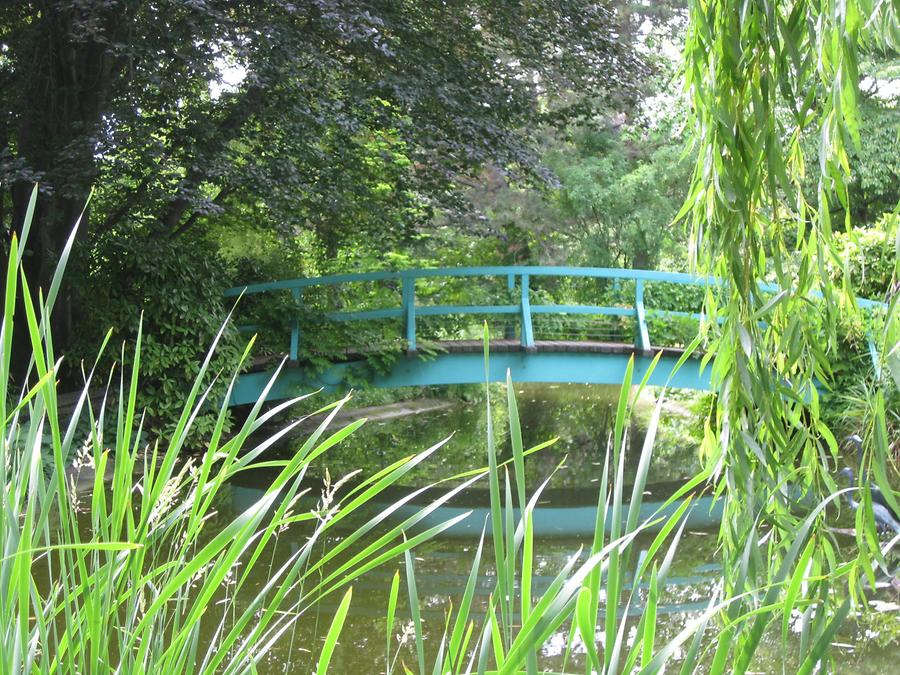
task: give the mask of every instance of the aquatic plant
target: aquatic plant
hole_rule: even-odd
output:
[[[546,673],[539,656],[546,641],[560,630],[568,631],[563,672],[575,647],[585,652],[585,666],[577,668],[588,673],[659,673],[674,664],[684,674],[706,667],[711,673],[731,672],[720,646],[739,630],[751,631],[757,638],[746,657],[751,662],[764,632],[780,629],[784,652],[795,613],[801,615],[802,633],[795,656],[801,672],[811,672],[829,657],[830,643],[851,608],[846,591],[838,597],[841,606],[836,615],[814,616],[822,601],[819,587],[809,583],[832,571],[815,565],[810,555],[816,543],[814,525],[837,493],[810,506],[780,567],[763,586],[735,595],[720,587],[704,610],[694,614],[676,637],[660,642],[657,635],[658,604],[691,510],[700,507],[698,496],[712,490],[710,469],[700,472],[657,509],[655,514],[642,520],[640,512],[665,392],[660,392],[644,440],[629,500],[625,498],[624,464],[630,415],[651,374],[632,387],[633,364],[629,364],[620,392],[613,432],[601,472],[594,535],[585,561],[576,551],[539,596],[532,592],[535,554],[534,511],[546,482],[528,496],[525,489],[525,457],[532,451],[524,449],[513,382],[507,375],[507,410],[513,458],[500,465],[493,440],[490,392],[486,397],[488,405],[486,447],[490,493],[490,537],[483,530],[458,608],[448,607],[439,643],[426,654],[412,551],[405,552],[405,570],[417,665],[418,673]],[[393,673],[401,662],[401,646],[391,648],[400,590],[398,570],[391,588],[386,619],[386,673]],[[494,581],[486,613],[473,609],[473,598],[486,547],[493,550]],[[651,525],[659,529],[649,545],[637,552],[635,538]],[[729,611],[753,595],[762,608],[742,614]],[[698,345],[696,339],[682,358],[682,363]],[[487,334],[485,330],[485,364],[487,373]]]
[[[658,509],[677,504],[670,516],[655,515],[639,523],[639,514],[663,400],[660,394],[645,438],[629,503],[624,503],[624,461],[630,412],[647,383],[652,367],[638,386],[632,389],[633,362],[629,363],[621,389],[609,451],[605,456],[598,493],[598,514],[587,560],[579,562],[581,551],[574,553],[539,597],[531,592],[535,546],[533,513],[549,479],[527,496],[525,485],[525,451],[512,379],[507,373],[507,408],[512,454],[512,479],[508,464],[498,465],[492,423],[490,391],[486,396],[488,426],[486,440],[490,494],[491,535],[488,544],[493,550],[496,578],[486,615],[478,616],[472,609],[472,601],[486,540],[482,532],[462,599],[455,613],[449,612],[434,664],[434,673],[486,672],[489,666],[499,673],[538,672],[540,647],[556,630],[569,626],[567,654],[577,639],[586,648],[588,669],[598,672],[630,672],[636,668],[660,669],[682,644],[700,633],[721,604],[713,600],[707,612],[667,645],[655,644],[655,613],[659,590],[663,586],[695,498],[694,490],[707,478],[701,475],[687,484]],[[421,634],[413,559],[407,552],[404,564],[415,633]],[[389,652],[399,585],[392,585],[387,622],[388,646],[387,673],[392,672],[397,658]],[[651,524],[660,526],[657,535],[641,556],[635,556],[634,538]],[[628,611],[643,606],[635,640],[629,641],[626,629]],[[415,641],[419,672],[428,672],[422,640]],[[488,372],[488,334],[485,328],[485,368]]]
[[[54,352],[50,320],[74,236],[74,231],[49,288],[34,293],[22,269],[23,242],[13,237],[7,266],[0,343],[0,421],[2,428],[0,462],[0,670],[12,673],[102,673],[106,672],[253,673],[263,657],[320,598],[342,591],[344,599],[319,654],[318,672],[326,671],[351,597],[348,585],[360,574],[424,541],[453,523],[440,524],[405,540],[403,534],[457,490],[393,524],[382,522],[403,500],[375,516],[359,515],[367,504],[442,445],[400,460],[354,485],[331,484],[312,507],[299,505],[307,491],[301,482],[311,461],[356,431],[362,420],[330,434],[327,426],[348,398],[320,409],[328,414],[303,444],[285,459],[265,460],[264,453],[302,422],[298,419],[273,432],[265,428],[292,400],[263,411],[264,391],[234,435],[224,435],[228,399],[237,371],[227,381],[225,397],[211,396],[223,374],[209,372],[220,334],[212,344],[189,391],[183,393],[178,421],[170,436],[157,439],[144,432],[144,415],[138,410],[143,332],[139,326],[129,367],[102,373],[87,365],[83,385],[71,408],[63,405],[57,377],[62,361]],[[234,476],[260,466],[278,469],[274,480],[257,500],[231,520],[217,518],[216,507]],[[270,565],[268,552],[280,532],[290,526],[304,528],[305,537],[284,562],[267,570],[262,587],[251,582],[251,571]],[[31,354],[25,386],[14,392],[10,373],[15,322],[23,322]],[[215,422],[203,451],[185,457],[182,452],[199,414],[213,411]],[[363,523],[326,552],[320,544],[337,524],[355,515]],[[27,238],[38,190],[33,192],[21,238]],[[335,557],[353,543],[353,550],[336,563]],[[253,344],[252,339],[242,354],[245,361]],[[108,347],[108,334],[97,357]]]

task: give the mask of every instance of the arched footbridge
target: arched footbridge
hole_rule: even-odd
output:
[[[648,379],[650,384],[704,390],[710,388],[710,372],[695,355],[674,371],[698,325],[704,293],[718,279],[680,273],[646,270],[567,267],[508,266],[500,267],[421,269],[345,274],[261,283],[228,289],[226,296],[243,296],[238,314],[255,322],[240,327],[258,335],[265,357],[257,358],[251,371],[241,375],[231,397],[232,406],[256,402],[277,364],[286,356],[289,360],[267,398],[284,399],[319,388],[338,389],[366,383],[379,387],[394,387],[482,383],[485,378],[481,322],[488,321],[491,337],[490,380],[505,381],[507,369],[518,382],[621,384],[629,358],[634,358],[634,377],[641,380],[657,355],[660,360]],[[882,305],[876,301],[858,299],[861,309]],[[567,305],[553,301],[559,297],[584,299]],[[776,286],[761,286],[763,292],[778,293]]]

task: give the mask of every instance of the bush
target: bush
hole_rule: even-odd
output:
[[[89,308],[91,320],[81,322],[82,329],[70,351],[69,368],[76,366],[80,357],[92,363],[94,349],[108,330],[112,329],[112,344],[125,344],[125,357],[129,360],[143,314],[143,343],[141,357],[141,387],[138,393],[138,407],[146,411],[146,427],[156,435],[168,432],[181,411],[183,395],[194,381],[207,348],[224,324],[227,308],[222,292],[227,285],[223,264],[212,248],[202,242],[133,236],[110,243],[84,276],[76,290],[83,306]],[[229,325],[224,328],[217,353],[211,364],[211,373],[230,372],[240,359],[242,338],[234,327]],[[214,428],[215,412],[211,409],[200,412],[193,428],[194,438],[207,438]],[[216,404],[225,393],[228,382],[220,377],[213,385],[207,400]],[[118,354],[111,354],[104,365],[109,365]]]
[[[884,213],[871,228],[858,227],[848,232],[835,233],[836,246],[841,259],[845,261],[847,271],[850,275],[851,287],[856,295],[877,300],[885,297],[890,287],[897,264],[896,242],[900,216],[894,213]],[[841,281],[845,270],[832,266],[832,276],[835,281]]]

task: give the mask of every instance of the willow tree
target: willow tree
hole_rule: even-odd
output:
[[[781,606],[785,637],[792,610],[801,610],[805,627],[820,641],[805,639],[801,656],[811,669],[850,606],[880,552],[865,513],[870,504],[864,497],[857,524],[860,555],[848,565],[838,565],[839,552],[823,521],[837,504],[834,476],[840,444],[820,416],[820,393],[830,386],[837,320],[857,312],[846,273],[842,287],[832,285],[827,267],[842,264],[832,243],[832,228],[852,223],[831,223],[832,211],[847,213],[850,148],[861,143],[857,108],[860,57],[868,50],[895,50],[900,42],[897,1],[863,0],[692,0],[684,57],[684,77],[698,152],[692,187],[682,212],[692,223],[692,248],[697,266],[726,280],[707,294],[708,315],[720,325],[708,350],[719,395],[705,446],[727,509],[721,532],[727,595],[734,597],[753,588],[768,587],[767,593],[751,593],[728,608],[732,619],[755,607]],[[717,665],[743,672],[774,612],[761,611],[748,622],[732,624],[718,644]],[[882,386],[896,386],[875,374],[871,400],[873,424],[864,432],[873,476],[886,489],[885,459],[888,447]],[[870,328],[882,361],[896,367],[898,337],[893,299],[886,316]],[[821,176],[815,195],[804,194],[803,179],[809,163],[818,162]],[[818,156],[806,156],[801,139],[812,131],[819,134]],[[819,508],[797,508],[814,495]],[[765,290],[762,281],[775,282],[781,291]],[[801,580],[805,581],[806,593],[796,595]]]

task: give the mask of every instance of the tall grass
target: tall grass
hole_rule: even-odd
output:
[[[321,408],[328,415],[303,444],[286,459],[268,460],[264,454],[303,422],[299,419],[274,432],[257,433],[299,398],[264,410],[263,403],[277,371],[235,434],[224,434],[228,400],[210,401],[210,382],[223,375],[208,372],[215,341],[203,361],[171,436],[148,442],[136,404],[140,381],[141,332],[129,368],[103,374],[88,366],[73,411],[61,412],[57,379],[60,363],[54,349],[49,320],[68,257],[68,247],[46,294],[33,294],[21,269],[22,245],[13,238],[6,273],[0,341],[0,373],[7,384],[0,393],[0,672],[46,673],[163,672],[167,673],[258,672],[262,658],[294,632],[297,620],[327,596],[342,596],[323,643],[314,648],[317,673],[326,673],[352,605],[351,581],[377,566],[402,557],[415,635],[415,666],[420,673],[538,673],[542,646],[555,631],[568,630],[566,661],[576,645],[586,653],[585,672],[661,672],[678,653],[681,673],[691,673],[703,662],[713,674],[749,668],[765,631],[781,627],[783,642],[795,614],[801,615],[800,672],[811,672],[827,658],[829,645],[850,608],[849,599],[833,582],[852,569],[824,570],[813,553],[823,543],[813,525],[836,494],[820,502],[797,528],[790,546],[764,586],[733,596],[717,597],[673,639],[660,644],[656,631],[657,604],[697,494],[711,473],[700,473],[667,501],[654,516],[640,523],[639,514],[665,394],[659,395],[640,454],[630,499],[626,499],[624,473],[630,414],[653,369],[633,388],[633,364],[629,364],[618,402],[613,433],[601,472],[596,524],[586,561],[573,554],[542,594],[533,592],[535,550],[534,512],[547,482],[527,494],[524,457],[547,444],[525,450],[512,382],[508,375],[506,400],[513,459],[499,462],[488,395],[486,466],[408,517],[399,515],[424,489],[392,501],[373,516],[365,508],[443,444],[399,460],[357,483],[330,483],[311,509],[303,480],[311,462],[359,428],[361,420],[331,434],[327,427],[348,399]],[[491,534],[482,533],[458,607],[448,609],[440,643],[426,654],[412,551],[416,546],[457,524],[467,513],[425,528],[424,519],[476,481],[488,478]],[[233,477],[260,467],[277,470],[276,478],[257,501],[231,520],[217,519],[216,504]],[[14,321],[24,322],[32,356],[25,387],[9,391]],[[400,575],[393,580],[385,616],[385,672],[408,668],[390,647],[400,592]],[[185,454],[187,439],[199,410],[218,410],[213,434],[201,454]],[[496,581],[484,614],[473,607],[476,584],[484,556],[492,555]],[[297,548],[275,566],[271,552],[280,532],[302,527]],[[740,577],[765,548],[752,537],[741,566],[726,573]],[[94,470],[86,490],[74,483],[71,466]],[[636,540],[652,525],[659,530],[644,551],[635,552]],[[251,580],[260,568],[266,569],[261,588]],[[34,194],[23,231],[27,239]],[[95,406],[92,394],[100,390],[103,402]],[[485,366],[488,370],[488,336],[485,330]]]
[[[367,521],[324,553],[321,540],[437,449],[441,444],[399,461],[337,495],[338,484],[329,487],[313,509],[301,509],[297,502],[306,495],[302,482],[310,462],[357,430],[362,420],[330,434],[328,425],[348,399],[324,407],[325,419],[288,459],[265,460],[264,453],[301,423],[297,420],[274,433],[255,434],[298,399],[262,411],[267,387],[235,434],[224,434],[228,400],[210,401],[210,382],[223,375],[208,372],[215,341],[203,361],[170,437],[148,441],[136,403],[140,382],[141,333],[129,368],[104,375],[86,367],[83,386],[71,413],[61,413],[57,377],[61,361],[54,351],[49,319],[68,258],[68,247],[46,294],[32,292],[20,265],[35,203],[34,192],[20,242],[13,238],[6,274],[0,346],[0,419],[3,439],[0,451],[0,671],[7,673],[102,673],[106,672],[233,673],[255,672],[261,659],[321,597],[343,591],[344,598],[319,655],[318,670],[325,673],[350,601],[349,583],[360,574],[453,525],[449,521],[407,540],[402,534],[452,494],[403,521],[387,527],[383,521],[402,501]],[[231,520],[216,520],[216,503],[232,477],[260,466],[277,467],[277,476],[257,502]],[[10,376],[14,321],[25,322],[32,357],[25,386],[13,393]],[[251,585],[252,572],[270,565],[269,551],[279,533],[288,527],[303,528],[304,538],[287,560],[267,570],[262,588]],[[200,454],[185,454],[185,444],[199,410],[218,410],[213,436]],[[93,471],[86,486],[74,483],[72,467]],[[93,405],[91,393],[102,391],[102,404]]]
[[[437,645],[425,653],[413,553],[406,551],[404,568],[415,639],[416,668],[412,670],[400,659],[402,646],[391,648],[400,590],[398,571],[391,588],[386,616],[386,673],[393,673],[401,664],[405,672],[503,674],[549,672],[540,655],[547,640],[562,629],[567,635],[563,672],[576,672],[568,661],[576,648],[584,653],[583,673],[656,673],[675,670],[685,675],[702,670],[709,673],[744,672],[753,664],[764,635],[781,642],[782,654],[788,654],[789,629],[799,616],[800,636],[792,642],[799,673],[812,673],[828,662],[831,643],[851,609],[847,587],[813,584],[833,574],[838,578],[847,570],[827,570],[812,564],[812,549],[821,542],[814,528],[821,513],[842,495],[839,491],[814,505],[801,523],[781,564],[765,585],[739,595],[728,595],[725,586],[714,592],[705,611],[697,612],[673,638],[660,642],[657,635],[657,607],[692,508],[703,508],[696,498],[710,487],[711,470],[702,471],[667,500],[652,517],[640,521],[639,515],[666,391],[660,391],[640,453],[630,499],[626,500],[624,474],[631,414],[653,368],[632,388],[633,364],[629,364],[620,392],[612,437],[601,471],[595,527],[586,561],[578,549],[538,597],[531,591],[535,557],[534,510],[549,479],[527,496],[524,447],[513,383],[507,374],[507,410],[513,459],[498,464],[492,425],[490,391],[486,392],[488,410],[486,444],[491,505],[489,538],[482,532],[457,609],[449,606]],[[493,552],[494,581],[486,613],[472,607],[482,560]],[[738,671],[728,660],[738,630],[750,636],[738,653]],[[658,534],[638,554],[636,538],[654,525]],[[837,612],[817,615],[825,600],[822,593],[834,594]],[[755,610],[733,611],[752,596]],[[765,552],[761,549],[745,551],[748,558]],[[485,331],[485,370],[489,366]],[[691,344],[680,364],[697,346]],[[723,573],[741,575],[740,569]]]
[[[683,644],[694,639],[684,660],[684,672],[692,672],[700,657],[699,640],[710,618],[728,603],[713,600],[707,610],[669,643],[656,643],[656,604],[695,500],[694,490],[707,479],[704,474],[689,482],[658,510],[678,504],[669,517],[654,516],[640,523],[638,519],[664,396],[660,395],[645,436],[629,503],[624,496],[624,469],[630,413],[646,384],[652,368],[636,388],[632,388],[633,363],[629,364],[621,390],[610,447],[602,467],[596,524],[586,561],[580,562],[582,551],[575,552],[538,598],[532,591],[533,564],[535,559],[534,511],[549,478],[530,495],[526,495],[525,454],[512,378],[507,374],[507,409],[513,460],[500,466],[495,448],[490,396],[487,391],[488,421],[486,444],[490,498],[491,540],[482,532],[457,610],[448,614],[431,668],[427,668],[423,640],[414,642],[419,673],[530,673],[545,672],[540,663],[540,648],[553,633],[568,626],[567,656],[578,641],[587,653],[586,672],[659,672]],[[485,616],[473,611],[473,596],[486,545],[493,550],[495,581]],[[390,649],[400,585],[395,581],[392,587],[386,620],[388,673],[393,672],[399,658]],[[416,634],[421,637],[413,557],[407,552],[405,562],[409,601]],[[651,525],[659,526],[658,532],[641,556],[634,555],[635,538]],[[634,640],[626,630],[626,615],[642,606]],[[488,336],[485,330],[485,367],[488,371]]]

